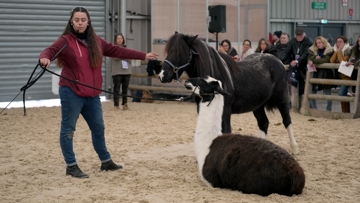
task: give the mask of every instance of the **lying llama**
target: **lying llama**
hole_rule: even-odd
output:
[[[210,186],[242,191],[243,193],[254,194],[265,196],[275,193],[288,196],[295,194],[301,194],[305,184],[305,176],[302,168],[297,162],[286,150],[267,140],[261,138],[236,134],[226,134],[222,135],[222,129],[221,125],[224,101],[224,95],[229,94],[222,89],[222,83],[213,78],[209,77],[205,79],[201,78],[192,78],[185,82],[185,87],[201,97],[201,99],[195,135],[195,149],[200,175],[203,182]]]

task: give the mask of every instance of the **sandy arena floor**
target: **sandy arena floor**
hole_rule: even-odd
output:
[[[298,196],[288,197],[275,194],[266,197],[244,194],[240,192],[206,187],[199,178],[193,148],[193,136],[197,117],[195,103],[162,102],[148,103],[129,103],[130,111],[115,111],[111,102],[103,102],[107,146],[114,161],[123,165],[123,170],[112,172],[101,172],[99,160],[92,146],[90,132],[82,116],[78,121],[74,139],[74,148],[79,166],[86,173],[90,175],[90,179],[78,179],[65,176],[65,166],[59,145],[60,107],[27,108],[27,116],[23,116],[23,110],[19,108],[7,109],[0,117],[0,190],[1,202],[119,202],[128,203],[197,202],[201,203],[260,202],[360,202],[360,136],[359,119],[343,120],[331,120],[323,118],[312,118],[293,112],[291,113],[294,131],[301,153],[295,157],[304,169],[306,174],[306,183],[303,193]],[[290,151],[288,135],[281,122],[281,115],[277,111],[268,114],[270,122],[268,139]],[[233,132],[257,136],[259,131],[252,113],[232,116]]]

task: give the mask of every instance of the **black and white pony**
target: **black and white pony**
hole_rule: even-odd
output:
[[[220,53],[197,38],[197,36],[190,36],[182,34],[176,32],[167,42],[165,49],[167,56],[162,67],[159,77],[162,83],[170,82],[174,79],[177,80],[185,70],[190,78],[211,76],[223,82],[224,88],[230,95],[225,97],[225,102],[222,120],[222,133],[231,133],[231,126],[230,122],[232,113],[243,113],[252,111],[257,120],[260,131],[260,137],[266,138],[269,122],[265,112],[265,108],[270,111],[277,108],[280,112],[283,119],[283,123],[288,132],[292,153],[299,154],[298,146],[293,134],[291,118],[289,112],[289,100],[286,77],[287,77],[283,63],[272,55],[264,54],[251,55],[250,59],[239,62],[235,62],[229,55]],[[200,101],[197,97],[197,103]]]
[[[184,83],[186,88],[192,90],[195,94],[200,96],[199,111],[194,139],[195,149],[199,172],[202,180],[206,184],[213,187],[226,188],[242,191],[244,193],[267,196],[273,193],[290,196],[297,194],[301,194],[305,184],[305,176],[303,170],[296,160],[287,151],[268,140],[256,137],[237,134],[222,134],[221,129],[221,119],[223,111],[224,101],[224,96],[229,94],[222,89],[222,83],[210,77],[205,79],[201,78],[190,79]]]

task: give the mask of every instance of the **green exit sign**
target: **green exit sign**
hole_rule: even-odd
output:
[[[325,10],[326,8],[326,2],[312,2],[312,9],[321,10]]]

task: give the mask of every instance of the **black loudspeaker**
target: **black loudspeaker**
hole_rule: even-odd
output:
[[[225,33],[226,31],[226,6],[224,5],[213,5],[215,6],[210,6],[208,7],[209,13],[210,18],[211,16],[211,21],[209,24],[208,31],[211,33],[220,33],[218,32]]]

